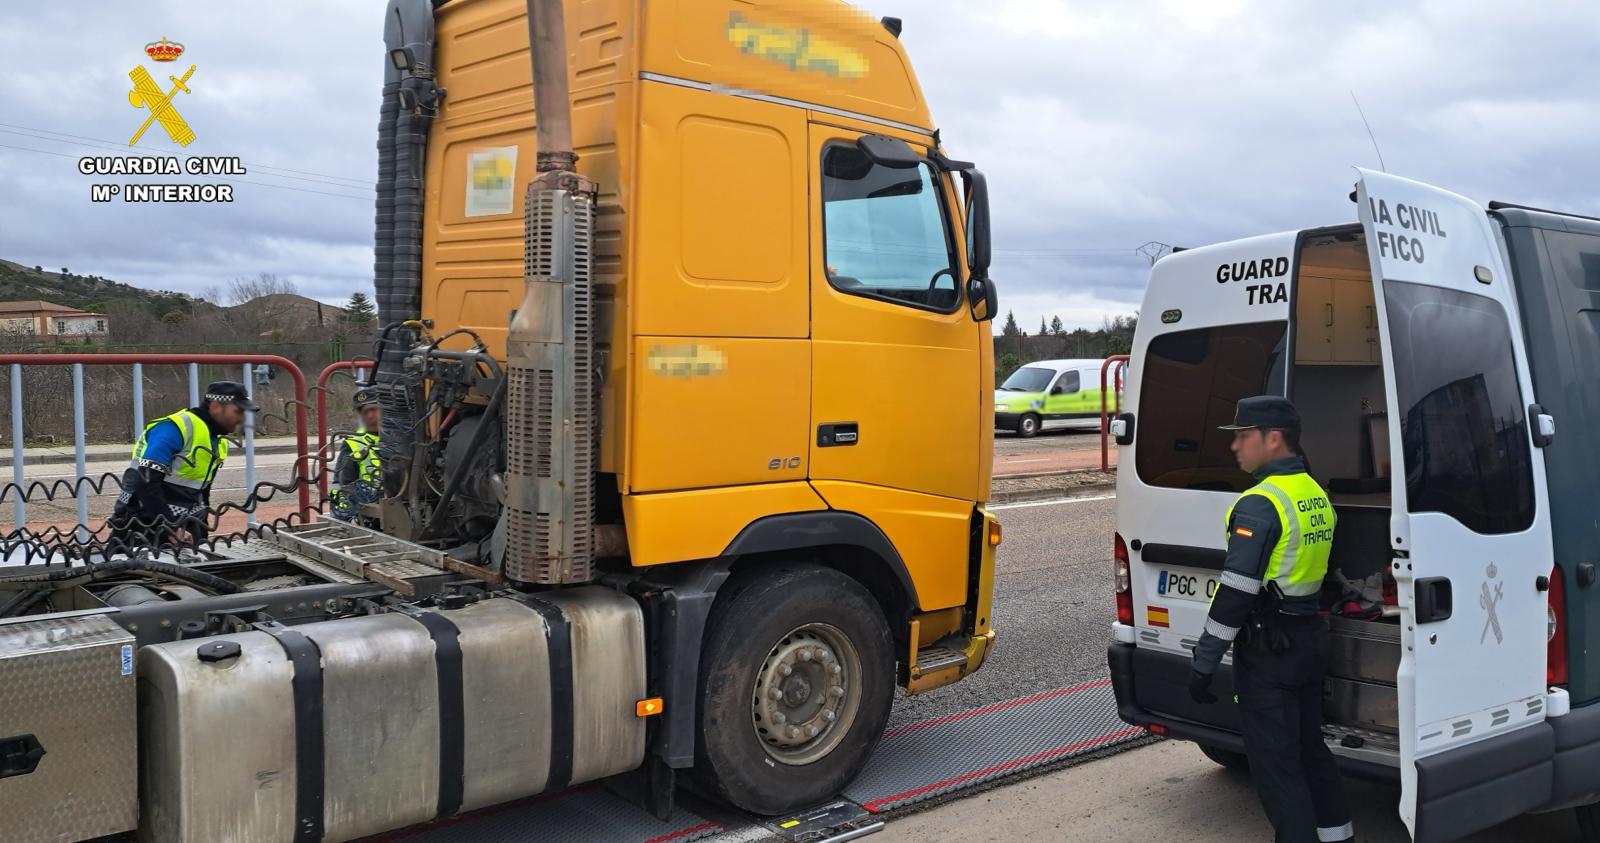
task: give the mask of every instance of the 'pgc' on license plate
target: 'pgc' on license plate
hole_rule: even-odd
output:
[[[1183,599],[1200,602],[1209,602],[1218,586],[1219,580],[1215,577],[1197,573],[1191,573],[1179,570],[1164,570],[1159,571],[1157,591],[1163,597]]]

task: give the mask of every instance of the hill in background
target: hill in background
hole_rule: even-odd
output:
[[[197,304],[204,308],[212,305],[178,292],[148,290],[97,276],[75,275],[63,269],[52,271],[0,259],[0,301],[42,300],[91,312],[106,312],[119,309],[110,307],[113,303],[124,303],[157,318],[174,310],[191,312]]]

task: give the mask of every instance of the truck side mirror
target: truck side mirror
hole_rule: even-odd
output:
[[[986,277],[991,258],[989,201],[986,180],[981,171],[970,169],[961,172],[965,183],[967,215],[966,226],[968,267],[972,275]]]
[[[969,276],[967,295],[969,304],[976,321],[992,321],[998,312],[997,294],[994,282],[987,276],[991,257],[990,236],[990,218],[986,178],[977,169],[963,169],[961,173],[965,183],[967,216],[966,225],[966,247]]]

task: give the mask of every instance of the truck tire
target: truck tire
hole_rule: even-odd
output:
[[[1215,763],[1231,771],[1245,772],[1249,769],[1248,758],[1244,754],[1205,745],[1198,745],[1202,754]]]
[[[862,770],[881,736],[890,712],[896,675],[891,634],[878,604],[858,582],[836,571],[812,564],[782,563],[732,579],[720,591],[706,629],[702,653],[695,777],[707,793],[754,814],[774,815],[813,805],[833,797]]]
[[[1023,438],[1030,438],[1037,435],[1040,431],[1041,425],[1040,417],[1037,414],[1029,413],[1023,415],[1018,421],[1016,430],[1019,436]]]

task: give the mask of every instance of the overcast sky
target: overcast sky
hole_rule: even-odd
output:
[[[1594,87],[1600,11],[1592,0],[1508,4],[1478,0],[1312,4],[1235,0],[1112,2],[865,0],[871,13],[905,18],[905,41],[951,155],[977,161],[990,176],[1002,305],[1031,333],[1042,316],[1059,315],[1071,327],[1137,309],[1148,265],[1134,250],[1148,241],[1190,246],[1272,231],[1351,221],[1351,166],[1380,163],[1350,95],[1359,97],[1389,170],[1473,196],[1600,214],[1600,104]],[[371,192],[382,54],[381,3],[286,1],[215,6],[163,0],[133,4],[77,2],[0,4],[7,106],[0,115],[0,258],[194,294],[239,275],[272,272],[293,279],[304,293],[332,302],[371,288]],[[191,93],[175,101],[198,135],[189,154],[240,156],[249,167],[230,206],[95,204],[75,161],[81,155],[118,154],[143,117],[126,102],[127,72],[144,61],[143,44],[164,35],[187,45],[176,71],[197,64]],[[175,149],[158,136],[142,152]]]

